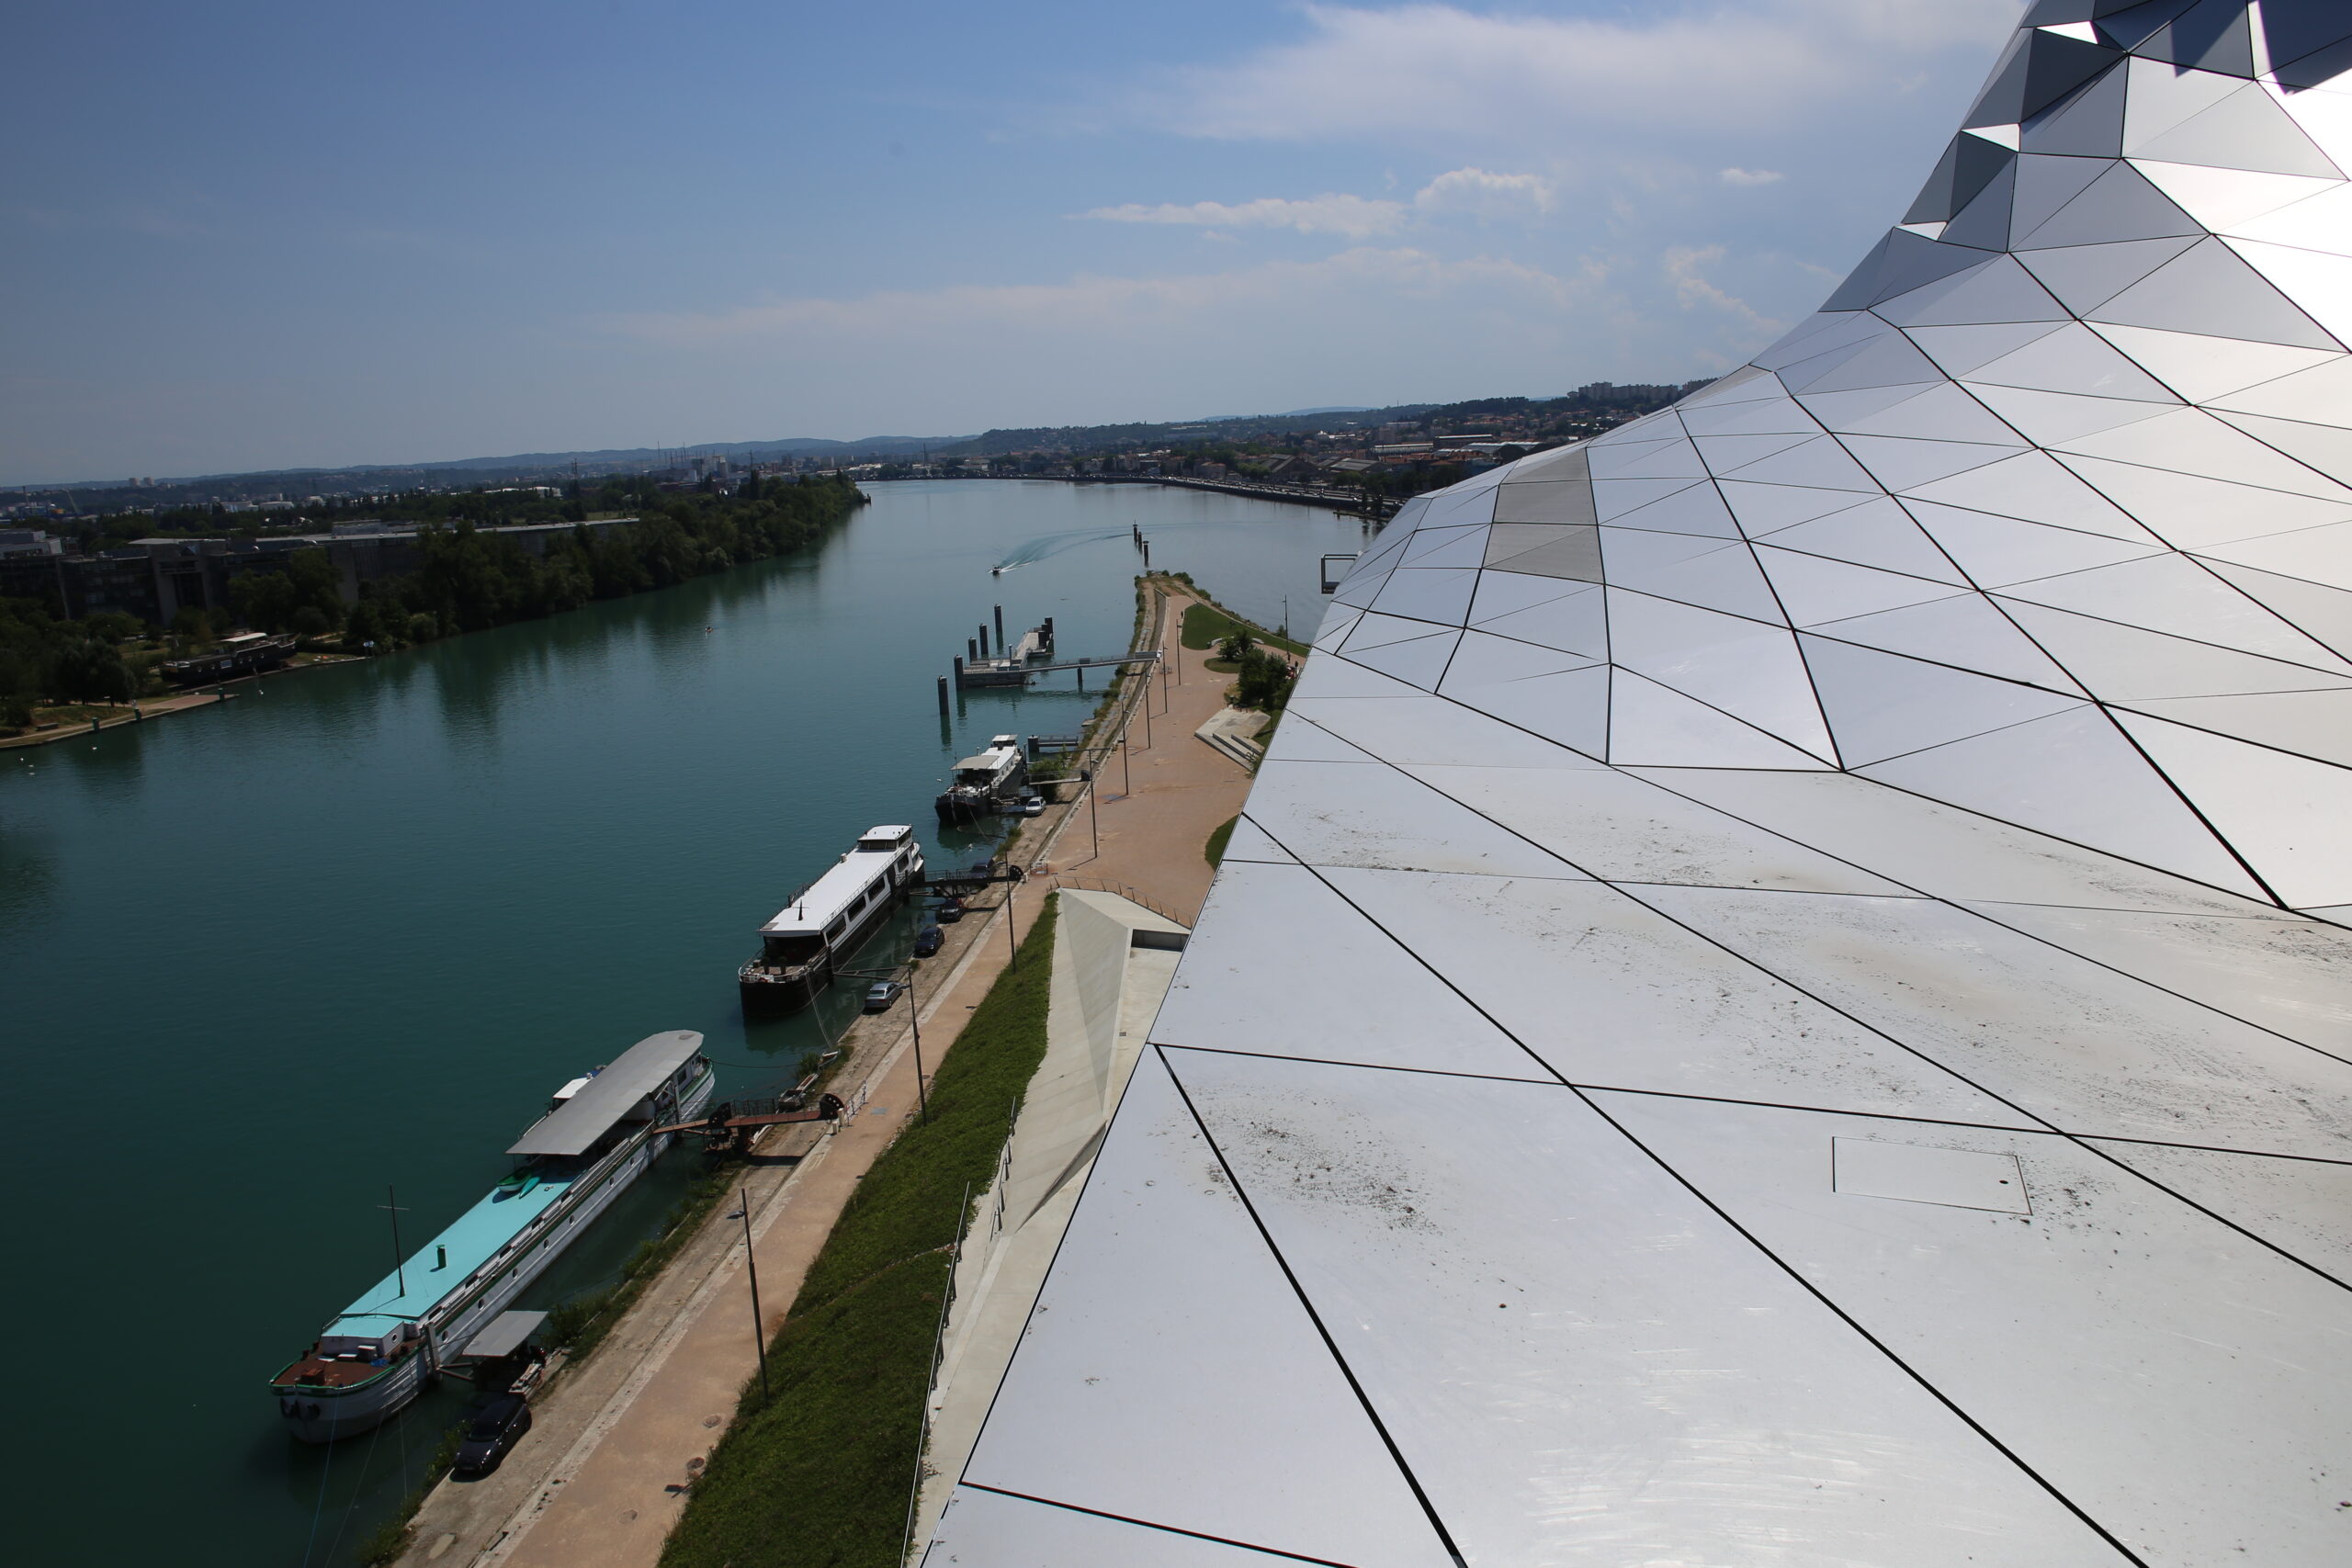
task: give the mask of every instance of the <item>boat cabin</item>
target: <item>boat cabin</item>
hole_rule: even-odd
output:
[[[589,1165],[646,1123],[672,1113],[706,1066],[700,1053],[704,1036],[692,1031],[669,1031],[642,1040],[615,1061],[559,1089],[552,1108],[505,1152],[532,1162],[498,1189],[519,1188],[511,1197],[525,1196],[535,1175],[547,1179],[559,1170]]]
[[[854,849],[760,928],[761,963],[792,968],[816,963],[865,928],[877,908],[919,874],[922,857],[910,825],[880,825],[861,833]]]

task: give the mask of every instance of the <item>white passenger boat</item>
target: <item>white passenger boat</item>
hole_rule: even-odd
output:
[[[290,1432],[305,1441],[324,1442],[372,1427],[406,1404],[646,1169],[675,1136],[654,1129],[696,1115],[709,1100],[716,1075],[697,1032],[674,1030],[646,1038],[615,1061],[563,1086],[544,1115],[507,1152],[520,1162],[503,1182],[329,1323],[309,1350],[279,1372],[270,1384]]]
[[[1027,759],[1015,735],[994,736],[989,748],[956,762],[951,785],[935,798],[935,810],[943,824],[967,825],[999,814],[1018,798],[1028,781]]]
[[[848,853],[760,928],[761,951],[739,968],[739,987],[746,1011],[762,1014],[787,1011],[807,1004],[924,877],[925,863],[910,825],[881,825],[869,829]]]

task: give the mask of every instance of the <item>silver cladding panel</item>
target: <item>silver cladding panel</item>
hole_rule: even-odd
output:
[[[928,1564],[1023,1568],[1115,1562],[1930,1568],[1944,1564],[2323,1567],[2352,1553],[2352,9],[2283,0],[2135,6],[2038,0],[1917,201],[1814,320],[1679,406],[1411,502],[1342,584]]]

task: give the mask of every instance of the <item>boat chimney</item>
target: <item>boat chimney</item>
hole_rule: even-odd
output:
[[[446,1245],[436,1245],[436,1270],[447,1268],[447,1260]]]

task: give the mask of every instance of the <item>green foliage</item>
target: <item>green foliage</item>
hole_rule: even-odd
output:
[[[620,526],[573,529],[536,557],[504,536],[484,533],[471,520],[425,530],[418,538],[423,565],[416,573],[369,585],[385,626],[409,627],[407,640],[417,641],[556,614],[587,603],[666,586],[745,562],[797,552],[817,541],[865,500],[845,479],[763,487],[756,495],[673,494],[643,480],[612,480],[596,496],[596,511],[637,510],[637,522]]]
[[[1214,867],[1220,867],[1230,840],[1238,821],[1238,815],[1227,819],[1213,830],[1206,840],[1204,851],[1204,859]]]
[[[0,599],[0,725],[19,729],[30,721],[32,706],[41,703],[109,703],[127,701],[137,691],[137,679],[110,635],[130,617],[115,615],[99,624],[61,620],[38,600]]]
[[[1295,678],[1294,667],[1288,659],[1266,649],[1252,649],[1238,660],[1238,677],[1234,693],[1236,705],[1272,712],[1284,705]]]
[[[989,1181],[1016,1107],[1044,1055],[1054,914],[1050,905],[1021,945],[1018,964],[1000,977],[944,1060],[931,1089],[929,1124],[910,1123],[867,1173],[808,1275],[786,1324],[766,1351],[774,1400],[763,1409],[755,1390],[717,1450],[660,1562],[667,1568],[896,1568],[910,1484],[915,1474],[922,1406],[953,1244],[967,1218],[964,1201]]]
[[[286,556],[283,570],[251,570],[235,578],[229,586],[232,607],[247,626],[277,633],[291,628],[297,615],[306,609],[314,610],[329,629],[344,617],[337,573],[323,547],[296,549]]]

